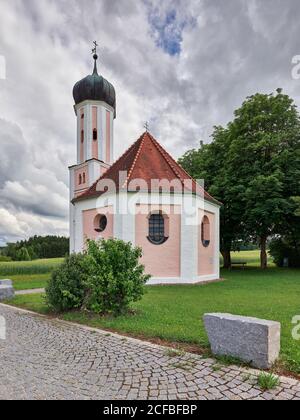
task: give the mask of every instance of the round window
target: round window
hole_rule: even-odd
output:
[[[108,220],[107,222],[107,218],[104,214],[103,216],[101,216],[99,223],[99,230],[100,232],[104,232],[107,226]]]
[[[99,215],[95,218],[94,223],[94,227],[95,231],[101,233],[105,231],[107,227],[108,221],[106,216],[104,215]]]

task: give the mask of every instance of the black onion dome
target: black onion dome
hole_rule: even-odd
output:
[[[114,110],[114,115],[116,118],[116,95],[114,86],[100,75],[98,74],[96,62],[98,57],[96,54],[94,57],[95,61],[95,65],[94,69],[93,74],[88,76],[76,83],[73,89],[73,94],[74,100],[76,105],[86,100],[102,101],[106,103],[111,106]]]

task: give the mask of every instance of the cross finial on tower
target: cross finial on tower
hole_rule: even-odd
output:
[[[93,41],[94,47],[92,50],[92,53],[95,55],[93,56],[97,55],[97,48],[99,45],[98,46],[97,41]]]
[[[97,41],[93,41],[94,47],[92,50],[94,61],[95,59],[94,69],[93,74],[98,74],[97,67],[97,58],[98,60],[97,48],[99,45],[98,46]]]
[[[146,132],[149,132],[149,123],[147,120],[144,124],[144,128],[146,129]]]

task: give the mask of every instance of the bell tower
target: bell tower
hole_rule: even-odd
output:
[[[70,172],[70,199],[76,198],[83,193],[90,187],[103,175],[113,162],[114,148],[114,121],[116,117],[116,95],[113,85],[98,74],[97,63],[98,58],[97,49],[98,46],[95,40],[93,50],[94,68],[93,73],[76,83],[73,90],[73,95],[75,103],[74,108],[77,121],[77,164],[69,168]]]

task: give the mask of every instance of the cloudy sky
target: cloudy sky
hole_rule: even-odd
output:
[[[197,147],[201,138],[208,143],[213,125],[226,124],[232,117],[233,111],[241,104],[245,97],[258,91],[271,92],[280,87],[295,98],[296,103],[300,106],[300,81],[292,78],[292,58],[300,53],[300,0],[47,0],[0,0],[0,244],[37,234],[68,234],[68,165],[75,163],[75,117],[73,109],[72,89],[75,82],[92,72],[91,42],[96,39],[101,46],[99,71],[116,86],[118,105],[118,117],[115,124],[116,158],[143,132],[143,122],[149,119],[151,131],[166,148],[177,158],[190,148]]]

